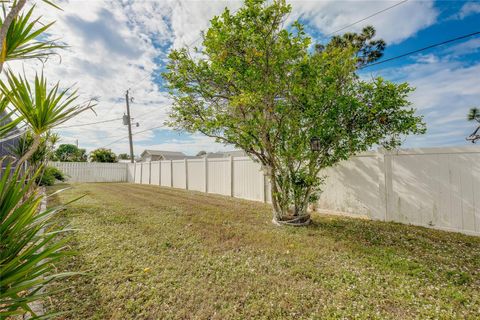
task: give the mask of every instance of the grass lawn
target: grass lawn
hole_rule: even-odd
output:
[[[53,203],[61,203],[87,192],[86,197],[72,204],[61,214],[60,219],[78,230],[73,232],[72,247],[78,254],[58,266],[58,270],[86,272],[56,285],[70,288],[51,298],[47,305],[51,311],[71,311],[63,318],[72,319],[379,319],[480,319],[480,238],[410,226],[333,216],[314,216],[314,225],[301,228],[272,226],[269,206],[259,203],[153,186],[128,184],[80,184],[54,197]]]

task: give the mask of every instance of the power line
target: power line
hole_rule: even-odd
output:
[[[142,83],[149,77],[153,75],[153,71],[151,72],[150,72],[138,82],[127,89],[126,91],[128,91],[132,90],[132,89],[137,87]]]
[[[369,19],[377,15],[396,7],[408,1],[409,0],[403,0],[391,6],[374,13],[364,18],[354,22],[341,28],[326,35],[326,37],[330,36],[345,29],[349,28],[359,23]]]
[[[132,133],[132,136],[149,131],[163,127],[164,126],[158,126],[150,128],[134,133]],[[117,142],[121,141],[125,139],[128,139],[128,136],[123,136],[123,137],[114,141],[109,143],[110,144],[105,145],[102,147],[100,148],[104,148],[113,144]]]
[[[471,37],[480,34],[480,30],[466,35],[461,36],[434,44],[418,49],[409,52],[390,58],[373,63],[365,65],[359,68],[359,69],[363,69],[369,67],[381,64],[407,56],[413,54],[446,44],[453,42]]]
[[[74,127],[78,127],[91,125],[103,123],[115,121],[120,120],[122,120],[122,118],[115,118],[113,119],[105,120],[96,122],[80,124],[75,125],[65,126],[56,127],[55,129],[62,129]]]

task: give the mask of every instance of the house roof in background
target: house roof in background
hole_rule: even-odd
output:
[[[147,149],[142,152],[141,156],[144,156],[145,154],[163,156],[178,156],[185,157],[185,155],[183,152],[171,151],[153,150]]]

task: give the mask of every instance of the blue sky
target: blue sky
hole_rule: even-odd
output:
[[[201,150],[216,151],[231,149],[206,137],[175,132],[161,125],[166,120],[171,100],[163,90],[160,74],[165,65],[166,54],[173,48],[202,44],[198,39],[200,31],[207,29],[209,20],[223,11],[226,6],[234,10],[241,6],[241,1],[113,1],[61,1],[62,11],[56,11],[42,4],[38,5],[37,13],[43,15],[43,21],[57,20],[50,37],[59,38],[71,47],[61,53],[62,58],[49,60],[43,70],[52,81],[61,80],[64,85],[78,86],[83,99],[99,97],[96,113],[88,113],[65,124],[66,128],[60,130],[64,143],[79,141],[79,146],[89,149],[106,146],[117,152],[128,152],[127,128],[119,120],[88,126],[75,125],[120,118],[125,110],[124,98],[125,90],[130,87],[134,99],[131,105],[134,122],[139,122],[139,127],[134,127],[135,154],[140,154],[145,148],[181,151],[192,155]],[[363,70],[362,76],[380,76],[396,82],[407,81],[417,89],[409,98],[427,123],[427,135],[405,138],[405,147],[466,146],[465,138],[475,127],[465,120],[469,107],[480,106],[480,35]],[[378,36],[386,40],[388,45],[383,57],[387,59],[432,44],[480,30],[480,1],[420,1],[410,0],[341,32],[358,31],[365,25],[373,25],[378,30]],[[299,1],[290,1],[293,9],[288,22],[300,19],[316,42],[328,41],[327,34],[393,5],[401,1]],[[32,72],[39,67],[38,62],[29,62],[25,65],[11,64],[11,68],[21,68]]]

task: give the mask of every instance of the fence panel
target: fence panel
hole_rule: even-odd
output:
[[[140,164],[142,168],[141,169],[141,183],[144,184],[149,184],[150,176],[150,163],[145,162],[147,163],[142,163]]]
[[[444,230],[462,232],[468,234],[480,235],[480,147],[460,147],[458,148],[428,148],[400,150],[394,153],[374,153],[353,158],[325,171],[328,177],[318,203],[320,209],[363,216],[373,219],[398,222],[436,228]]]
[[[172,178],[171,165],[172,165],[171,161],[160,161],[161,165],[161,175],[160,173],[161,179],[161,186],[166,186],[171,187],[172,185]]]
[[[188,189],[198,191],[205,191],[205,160],[201,159],[190,159],[187,161],[188,185]]]
[[[173,173],[172,171],[173,177],[173,187],[175,188],[186,189],[186,174],[185,161],[183,160],[174,160],[173,162],[172,160],[172,165]]]
[[[265,190],[263,174],[259,163],[253,162],[250,158],[244,157],[239,158],[234,158],[233,163],[233,196],[235,197],[259,201],[264,201],[265,197]]]
[[[142,167],[141,163],[136,163],[134,164],[135,168],[135,173],[134,177],[135,183],[141,183],[142,175]]]
[[[215,158],[213,159],[208,159],[207,166],[208,177],[207,180],[208,185],[207,189],[209,193],[219,194],[231,196],[231,192],[230,190],[231,186],[230,178],[231,172],[231,164],[229,158]]]
[[[124,163],[99,163],[77,162],[50,162],[49,165],[56,167],[66,175],[67,181],[72,182],[127,182],[127,165]]]
[[[158,161],[154,161],[156,162],[151,162],[150,169],[150,184],[155,185],[160,185],[160,162]]]
[[[135,170],[135,164],[133,163],[127,163],[127,182],[134,182]]]
[[[392,160],[392,182],[391,195],[388,200],[388,220],[426,226],[433,226],[447,230],[480,233],[480,197],[474,192],[480,188],[480,180],[478,174],[480,167],[480,153],[455,153],[433,153],[399,154],[394,156]]]
[[[461,147],[459,148],[437,148],[402,150],[393,153],[379,152],[370,152],[352,158],[322,172],[321,175],[326,177],[317,207],[321,211],[359,216],[379,220],[400,222],[471,234],[480,235],[480,147]],[[50,164],[64,171],[70,182],[115,182],[134,181],[135,183],[152,184],[219,194],[257,201],[271,202],[269,181],[264,177],[259,164],[246,157],[230,158],[194,159],[131,164],[123,163],[114,164],[98,163],[64,163],[54,162]]]

